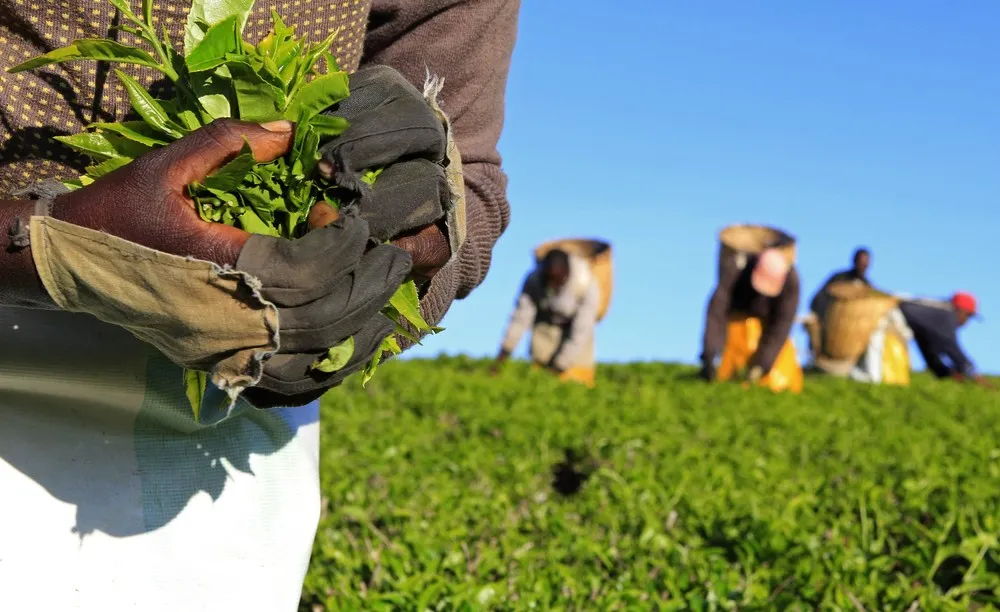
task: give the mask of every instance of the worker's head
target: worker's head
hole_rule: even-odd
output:
[[[862,247],[855,250],[852,261],[854,271],[860,276],[865,276],[871,262],[871,256],[870,251],[866,248]]]
[[[972,294],[965,292],[956,292],[952,297],[950,301],[955,311],[959,327],[964,326],[971,318],[978,318],[977,304],[977,300]]]
[[[790,264],[779,250],[773,248],[762,251],[758,257],[751,274],[751,282],[754,290],[767,297],[777,297],[782,291],[790,269]]]
[[[565,251],[558,249],[553,249],[546,254],[541,262],[541,269],[547,288],[554,290],[558,290],[563,287],[569,278],[570,274],[569,256]]]

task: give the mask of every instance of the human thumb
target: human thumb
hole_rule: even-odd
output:
[[[266,163],[288,153],[294,138],[294,124],[287,121],[278,121],[262,124],[226,119],[219,119],[201,128],[160,150],[159,159],[166,163],[166,168],[161,169],[172,184],[184,185],[203,180],[238,155],[247,143],[257,163]]]

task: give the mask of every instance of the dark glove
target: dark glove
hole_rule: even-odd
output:
[[[405,251],[389,245],[379,245],[365,252],[366,246],[370,246],[368,223],[346,211],[338,220],[293,242],[260,235],[253,235],[243,249],[236,267],[254,276],[262,282],[261,295],[279,307],[280,332],[278,353],[265,362],[263,375],[259,384],[243,393],[246,398],[259,407],[302,405],[318,397],[364,366],[377,351],[382,340],[393,331],[393,323],[379,312],[403,282],[411,267],[411,258]],[[354,336],[354,352],[345,367],[329,374],[314,369],[312,364],[323,357],[329,349]]]
[[[337,185],[349,191],[348,200],[357,203],[362,217],[368,221],[372,236],[381,241],[393,239],[404,233],[433,224],[443,219],[451,199],[444,167],[447,143],[444,126],[422,94],[397,71],[387,66],[372,66],[358,71],[350,77],[350,96],[325,113],[346,118],[350,125],[343,133],[323,145],[320,150],[323,158],[318,170]],[[384,168],[372,188],[360,180],[363,171]]]

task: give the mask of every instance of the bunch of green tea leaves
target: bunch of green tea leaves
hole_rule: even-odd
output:
[[[188,15],[183,54],[174,48],[165,31],[159,36],[153,22],[152,0],[142,0],[141,17],[132,11],[128,0],[107,0],[119,10],[125,24],[116,29],[132,34],[148,45],[149,50],[106,39],[84,39],[18,65],[8,72],[33,70],[50,64],[86,60],[138,65],[157,71],[173,82],[172,98],[158,99],[122,70],[115,71],[139,119],[117,123],[95,123],[85,132],[56,139],[93,160],[83,176],[66,183],[70,189],[82,187],[155,148],[162,147],[218,119],[230,117],[257,123],[287,118],[297,124],[291,153],[270,163],[257,164],[247,144],[239,155],[199,184],[189,185],[189,192],[203,220],[236,226],[248,232],[295,239],[305,233],[309,209],[321,199],[339,207],[338,188],[314,176],[321,140],[338,136],[348,127],[347,119],[322,113],[349,96],[349,79],[329,51],[337,33],[314,45],[300,37],[272,10],[272,31],[255,46],[242,38],[243,30],[254,0],[194,0]],[[408,336],[404,322],[419,332],[437,333],[441,328],[431,328],[420,314],[418,293],[412,280],[401,286],[382,312],[396,323],[396,333],[387,337],[362,374],[364,384],[370,379],[383,355],[401,353],[396,335]],[[349,338],[312,366],[327,373],[342,369],[354,352],[353,338]],[[187,372],[186,379],[196,418],[207,382],[205,373]],[[368,184],[375,182],[380,169],[371,169],[363,176]]]

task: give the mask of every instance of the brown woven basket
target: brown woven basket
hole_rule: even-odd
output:
[[[601,294],[597,320],[600,321],[604,319],[609,308],[612,295],[613,283],[612,250],[611,245],[607,242],[595,239],[564,239],[549,241],[535,248],[536,263],[541,261],[547,253],[553,249],[558,248],[570,254],[585,258],[590,264],[592,273],[598,282]]]
[[[822,354],[831,359],[857,361],[865,351],[872,334],[884,316],[899,304],[899,298],[852,281],[843,281],[830,285],[828,290],[832,300],[824,316],[822,327]]]
[[[724,228],[719,234],[720,245],[718,259],[719,271],[720,275],[725,267],[739,261],[741,257],[758,254],[767,248],[777,248],[791,265],[795,265],[796,255],[796,239],[791,235],[777,228],[762,225],[746,224],[736,224]]]

